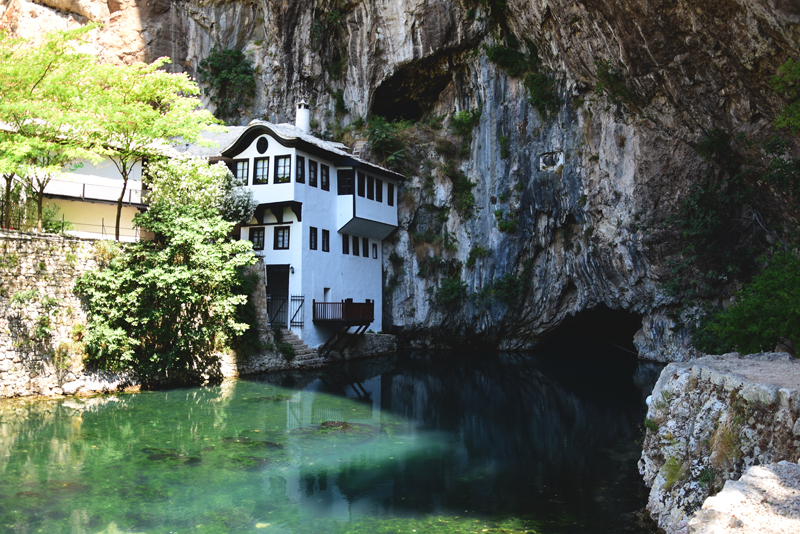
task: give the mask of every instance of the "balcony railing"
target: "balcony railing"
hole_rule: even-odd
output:
[[[351,298],[340,302],[320,302],[312,301],[313,309],[313,323],[327,322],[354,325],[361,324],[365,325],[374,321],[374,301],[367,300],[365,303],[355,303]]]

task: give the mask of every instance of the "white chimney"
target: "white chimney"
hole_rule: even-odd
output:
[[[310,113],[309,104],[304,100],[300,100],[296,105],[296,119],[295,126],[299,129],[305,133],[310,133]]]

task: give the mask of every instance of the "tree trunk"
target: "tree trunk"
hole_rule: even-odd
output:
[[[126,191],[128,178],[129,174],[129,170],[127,166],[123,163],[120,170],[122,175],[123,181],[123,185],[121,193],[119,198],[117,202],[116,221],[115,226],[115,240],[119,242],[120,228],[121,214],[123,199]]]
[[[36,233],[42,233],[43,219],[43,200],[44,190],[46,185],[46,181],[44,184],[40,184],[40,190],[38,191],[36,200],[37,202],[37,224]]]
[[[13,174],[4,174],[3,177],[6,182],[5,186],[4,205],[4,215],[2,225],[5,228],[10,228],[11,224],[11,196],[13,181]]]

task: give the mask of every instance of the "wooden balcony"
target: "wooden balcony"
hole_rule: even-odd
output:
[[[374,301],[367,300],[365,303],[355,303],[351,298],[340,302],[320,302],[312,301],[313,307],[313,323],[334,323],[340,325],[368,325],[374,321]]]

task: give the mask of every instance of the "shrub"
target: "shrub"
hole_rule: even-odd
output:
[[[490,250],[484,248],[479,246],[476,246],[470,250],[466,263],[467,268],[473,268],[476,263],[477,259],[489,256]]]
[[[236,308],[246,302],[246,297],[235,293],[237,268],[254,262],[250,242],[226,240],[234,224],[224,221],[214,210],[195,206],[174,206],[156,203],[148,211],[135,217],[134,224],[155,233],[157,239],[140,241],[127,246],[123,253],[115,257],[102,269],[89,272],[77,281],[75,291],[85,299],[88,320],[86,336],[87,360],[104,369],[113,371],[127,369],[137,372],[145,383],[201,383],[207,374],[213,375],[218,362],[214,356],[216,351],[229,345],[232,339],[248,328],[236,320]]]
[[[496,44],[485,48],[489,60],[501,67],[511,76],[517,77],[525,74],[529,69],[528,61],[524,53],[518,51],[500,44]]]
[[[255,76],[256,72],[253,62],[249,60],[241,50],[233,49],[223,49],[214,44],[208,57],[201,60],[198,70],[200,81],[207,86],[202,90],[217,107],[217,114],[219,118],[231,117],[240,113],[244,105],[250,101],[255,94],[256,84]]]
[[[784,107],[774,122],[775,126],[781,128],[788,128],[794,136],[800,134],[800,62],[789,58],[786,63],[779,68],[778,74],[770,79],[770,86],[776,93],[785,97],[788,101],[788,105]]]
[[[724,352],[734,349],[744,353],[749,353],[772,349],[780,341],[790,340],[794,343],[800,343],[800,261],[795,254],[782,253],[775,256],[766,269],[754,278],[752,282],[736,294],[734,304],[726,310],[714,315],[700,331],[713,335],[701,349],[713,352]],[[696,341],[694,345],[704,345]]]
[[[595,90],[600,93],[606,93],[612,101],[630,104],[635,103],[636,97],[636,92],[626,85],[624,80],[609,60],[594,61],[597,71],[598,82],[595,87]]]
[[[443,280],[435,293],[435,301],[439,304],[445,307],[451,307],[461,302],[466,296],[467,283],[456,277],[451,277]]]
[[[479,107],[472,110],[463,110],[454,114],[451,120],[451,130],[457,135],[466,137],[467,139],[471,139],[471,132],[478,123],[482,114],[482,109]]]

